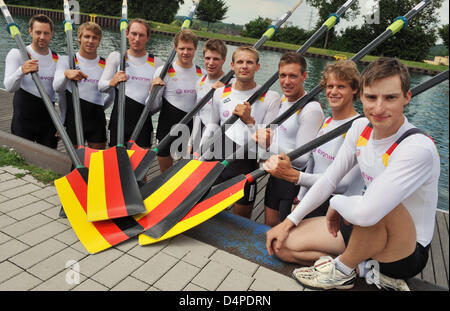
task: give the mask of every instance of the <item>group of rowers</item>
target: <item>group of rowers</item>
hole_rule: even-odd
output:
[[[113,51],[105,60],[96,53],[103,35],[100,26],[89,21],[78,27],[79,50],[76,54],[76,69],[70,69],[68,57],[59,55],[48,48],[54,32],[53,22],[46,15],[35,15],[29,21],[29,32],[33,42],[26,47],[32,59],[24,62],[18,50],[13,48],[7,56],[4,84],[9,92],[14,92],[11,133],[53,148],[57,146],[57,133],[29,73],[37,71],[50,97],[54,100],[57,92],[62,119],[73,144],[77,146],[70,80],[78,82],[84,134],[88,146],[95,149],[106,149],[107,139],[105,109],[113,104],[109,127],[109,147],[117,144],[117,85],[126,81],[125,127],[125,142],[129,139],[153,86],[158,84],[163,86],[151,108],[151,114],[160,113],[155,138],[160,142],[182,118],[214,87],[214,96],[188,125],[192,132],[187,151],[192,154],[232,113],[240,118],[225,132],[222,143],[238,147],[251,140],[256,142],[263,156],[253,156],[251,150],[228,166],[217,182],[222,182],[240,174],[247,174],[262,165],[270,175],[265,192],[265,223],[272,228],[267,233],[267,251],[284,261],[300,264],[304,267],[293,270],[293,277],[305,287],[324,289],[348,289],[353,287],[357,277],[371,277],[379,287],[400,290],[409,290],[405,280],[418,274],[425,267],[434,230],[440,168],[439,157],[434,142],[423,132],[408,122],[403,110],[411,99],[410,78],[407,67],[396,59],[380,58],[367,66],[360,75],[354,62],[346,60],[328,64],[324,70],[321,81],[332,115],[326,118],[318,100],[312,100],[277,127],[264,127],[305,95],[304,83],[308,77],[307,62],[296,52],[285,52],[278,63],[279,81],[283,96],[269,90],[252,104],[247,101],[261,86],[254,80],[260,66],[258,51],[249,46],[238,47],[232,55],[231,64],[235,77],[227,86],[219,81],[224,75],[222,67],[226,61],[227,47],[223,41],[216,39],[207,40],[203,48],[204,70],[193,62],[199,40],[191,30],[181,30],[173,39],[178,58],[172,63],[164,80],[159,78],[163,65],[161,59],[146,52],[151,30],[148,23],[140,19],[131,20],[126,32],[128,43],[125,72],[119,70],[120,54]],[[354,121],[348,132],[295,159],[289,159],[287,153],[359,116],[353,103],[359,98],[362,102],[364,115]],[[250,218],[255,200],[256,184],[248,184],[241,199],[233,205],[233,213]],[[151,148],[153,140],[153,126],[150,114],[136,142],[140,147]],[[159,151],[158,157],[161,173],[171,167],[176,157],[169,147]],[[214,160],[225,160],[233,151],[224,149]],[[192,138],[202,132],[200,142]]]

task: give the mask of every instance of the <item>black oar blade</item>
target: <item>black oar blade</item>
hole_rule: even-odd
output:
[[[135,177],[137,181],[142,181],[146,174],[150,168],[153,161],[156,157],[157,153],[152,149],[145,149],[140,147],[135,143],[128,143],[128,149],[134,151],[130,158],[130,162],[132,167],[134,171]]]
[[[247,180],[245,175],[239,175],[235,177],[212,187],[204,196],[182,219],[162,236],[156,239],[144,234],[139,234],[139,245],[145,245],[152,244],[172,237],[182,233],[196,226],[213,217],[236,202],[244,196],[244,190]]]
[[[147,231],[148,234],[156,238],[161,236],[185,216],[205,194],[210,188],[221,174],[224,168],[224,164],[217,162],[204,162],[196,160],[182,160],[174,166],[174,168],[165,177],[150,183],[142,188],[142,193],[145,194],[144,201],[148,214],[143,217],[139,221]]]
[[[131,217],[95,222],[89,222],[87,219],[87,190],[88,172],[87,168],[75,169],[64,177],[55,180],[55,185],[66,215],[75,233],[86,250],[92,254],[97,253],[122,242],[142,232],[145,229]]]
[[[87,203],[88,209],[88,221],[98,221],[134,215],[145,212],[145,208],[139,188],[132,169],[127,151],[124,147],[118,146],[104,151],[95,153],[91,155],[89,174],[88,195],[88,199]]]

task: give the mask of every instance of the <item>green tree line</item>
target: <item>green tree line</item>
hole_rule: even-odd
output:
[[[183,4],[185,0],[166,0],[162,1],[158,0],[134,0],[128,2],[128,15],[131,17],[137,17],[159,22],[166,23],[172,22],[181,4]],[[77,0],[80,6],[80,13],[94,13],[111,16],[120,16],[121,14],[122,0]],[[14,4],[45,8],[63,10],[63,0],[6,0],[7,5]]]
[[[396,57],[403,59],[415,61],[421,61],[427,58],[431,48],[435,46],[436,41],[439,35],[448,49],[448,25],[438,28],[438,21],[437,10],[441,7],[443,0],[435,0],[420,13],[409,21],[407,27],[386,41],[373,51],[372,55]],[[379,20],[371,23],[365,23],[361,25],[355,25],[337,33],[334,27],[328,34],[327,42],[325,45],[326,35],[312,46],[356,53],[378,36],[398,17],[412,9],[417,3],[413,0],[379,0],[378,4],[380,9]],[[332,1],[332,6],[327,0],[311,0],[307,2],[319,9],[315,30],[308,31],[294,26],[280,28],[273,40],[301,45],[318,29],[331,13],[335,12],[339,6],[343,4],[345,0]],[[259,38],[271,23],[269,18],[258,17],[245,25],[241,35],[250,37]],[[357,12],[365,13],[361,8],[357,8],[342,18],[353,20]]]

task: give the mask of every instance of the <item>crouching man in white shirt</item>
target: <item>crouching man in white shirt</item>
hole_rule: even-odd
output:
[[[378,287],[400,290],[410,290],[404,280],[419,274],[427,263],[429,246],[433,236],[438,195],[438,182],[440,171],[440,163],[436,147],[431,138],[408,122],[404,114],[404,108],[411,99],[410,78],[407,67],[395,59],[381,58],[364,69],[361,78],[361,99],[366,117],[355,121],[346,136],[344,143],[334,161],[285,221],[268,231],[266,244],[269,254],[282,254],[289,246],[302,224],[302,218],[325,201],[348,171],[358,164],[367,188],[363,195],[350,196],[336,195],[331,199],[326,218],[322,223],[316,223],[316,228],[309,228],[318,232],[311,243],[319,258],[312,267],[305,267],[294,270],[293,275],[296,280],[306,287],[324,289],[348,289],[354,286],[357,267],[361,276],[367,274]]]

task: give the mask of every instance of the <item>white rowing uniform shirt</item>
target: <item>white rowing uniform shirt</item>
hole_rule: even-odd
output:
[[[125,69],[128,79],[125,85],[125,93],[126,97],[130,98],[139,103],[145,105],[147,99],[150,91],[151,85],[156,69],[163,64],[162,60],[158,57],[156,57],[148,53],[144,56],[140,57],[135,57],[127,54],[126,58]],[[120,53],[114,50],[108,57],[106,61],[106,65],[98,85],[100,92],[108,92],[112,89],[110,85],[110,81],[119,70],[120,66]]]
[[[107,106],[114,100],[113,96],[107,97],[108,101],[105,105],[105,100],[104,95],[98,89],[98,84],[105,66],[105,59],[99,56],[94,59],[88,59],[83,57],[77,52],[75,58],[76,59],[75,63],[76,69],[80,70],[89,77],[77,82],[80,98],[90,103],[102,106]],[[62,56],[56,68],[55,77],[53,84],[55,91],[59,92],[63,92],[66,90],[72,92],[72,83],[69,83],[69,79],[65,77],[64,72],[70,68],[68,56]],[[109,91],[112,93],[113,90]]]
[[[208,94],[214,84],[224,77],[222,76],[216,79],[211,79],[206,73],[201,79],[197,80],[195,88],[196,90],[196,102],[198,103],[202,100],[204,96]],[[210,115],[211,115],[212,97],[200,110],[197,114],[201,121],[205,126],[209,123]]]
[[[315,183],[331,164],[334,160],[345,139],[346,134],[344,134],[314,149],[310,158],[306,172],[301,172],[297,184],[303,186],[300,190],[299,201],[303,198],[305,191]],[[351,169],[339,183],[335,189],[334,194],[341,194],[349,196],[362,194],[361,193],[364,186],[364,182],[358,165],[357,165]],[[358,114],[348,118],[340,120],[335,120],[331,117],[327,118],[317,136],[317,138],[335,129],[359,115]]]
[[[324,117],[323,111],[319,102],[313,100],[292,115],[275,129],[273,139],[270,146],[269,151],[274,154],[286,153],[286,154],[310,141],[315,138],[322,125]],[[291,159],[292,166],[299,170],[303,170],[306,166],[310,153],[309,152],[295,159]],[[278,115],[280,115],[292,106],[297,101],[291,102],[284,96],[282,98]]]
[[[5,73],[4,84],[7,91],[12,93],[17,91],[21,88],[27,92],[41,98],[38,90],[32,78],[31,74],[24,74],[22,71],[22,66],[24,61],[19,50],[14,48],[8,54],[5,60]],[[46,92],[52,101],[55,102],[55,92],[53,88],[53,83],[56,67],[59,57],[59,55],[49,49],[47,55],[43,55],[39,54],[32,49],[31,44],[26,47],[28,53],[32,59],[37,59],[39,67],[38,74]]]
[[[196,140],[201,139],[201,133],[202,125],[205,126],[209,123],[209,119],[211,114],[212,96],[211,98],[199,111],[193,118],[193,128],[191,137],[189,141],[189,146],[192,146],[193,141],[196,137]],[[196,101],[197,105],[212,89],[212,86],[221,79],[222,79],[223,75],[216,79],[210,79],[209,75],[206,74],[201,77],[202,78],[197,80],[195,88],[196,90]]]
[[[161,88],[155,101],[155,106],[160,108],[162,105],[162,97],[173,106],[186,113],[189,113],[194,107],[196,103],[196,83],[205,73],[203,69],[198,66],[194,65],[190,68],[183,68],[173,62],[164,78],[165,86]],[[156,70],[154,77],[159,77],[163,68],[162,66]]]
[[[214,131],[218,125],[222,125],[232,114],[234,109],[237,104],[242,104],[250,98],[261,86],[258,83],[252,90],[241,91],[234,88],[233,83],[216,90],[213,97],[210,121],[201,142],[203,144]],[[251,107],[251,115],[255,121],[256,128],[262,127],[274,120],[278,113],[280,104],[280,97],[278,93],[269,90],[253,103]],[[244,145],[255,131],[254,127],[247,125],[239,119],[227,128],[225,133],[227,137],[239,145]]]
[[[367,128],[368,121],[365,117],[355,121],[347,134],[344,142],[336,158],[323,175],[311,188],[295,210],[287,217],[296,224],[313,209],[323,203],[336,187],[339,182],[350,169],[358,163],[367,188],[364,194],[351,196],[335,195],[330,201],[330,206],[338,212],[341,216],[352,224],[365,227],[374,225],[400,204],[404,206],[410,214],[416,227],[417,242],[425,247],[431,242],[434,232],[435,218],[438,196],[438,183],[440,171],[440,162],[435,144],[430,137],[420,134],[411,135],[400,141],[404,133],[415,128],[405,117],[404,123],[395,134],[386,138],[377,140],[373,139],[373,131]]]

